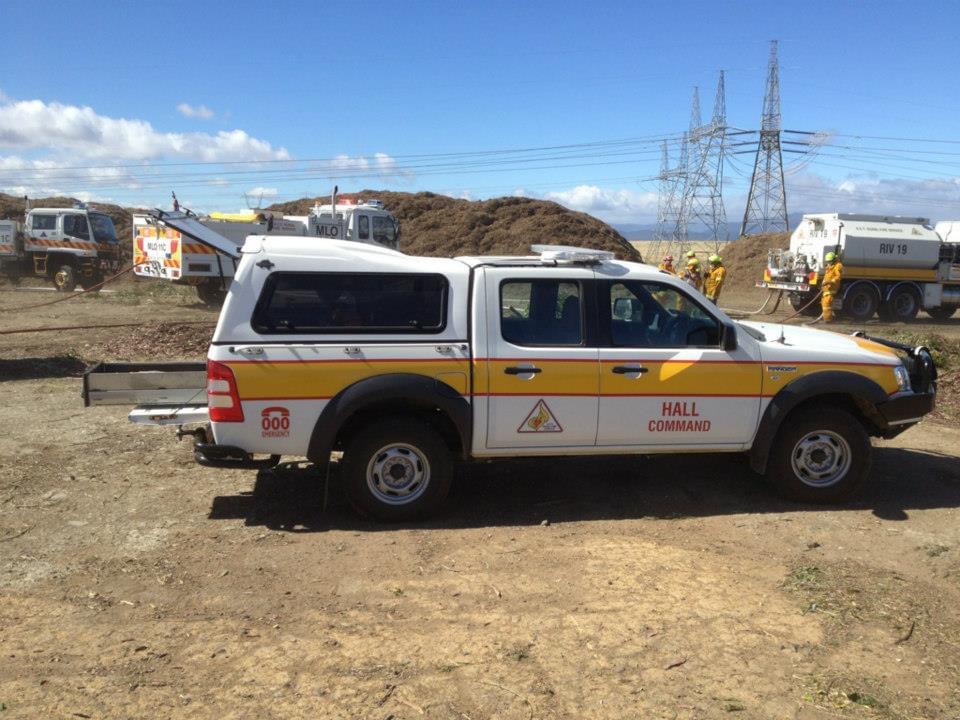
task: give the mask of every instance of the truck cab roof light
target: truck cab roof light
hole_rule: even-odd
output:
[[[538,245],[531,245],[531,251],[539,256],[542,264],[598,264],[615,259],[615,253],[608,251],[568,246],[552,245]]]

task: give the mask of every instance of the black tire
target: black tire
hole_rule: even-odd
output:
[[[919,293],[913,286],[902,285],[895,288],[883,305],[880,316],[886,321],[899,322],[910,322],[915,319],[921,307],[922,302]]]
[[[795,312],[802,312],[801,314],[808,317],[815,317],[821,314],[821,309],[819,299],[814,301],[815,294],[808,293],[790,292],[788,296],[789,303]]]
[[[200,300],[205,304],[211,307],[221,307],[226,297],[226,291],[221,288],[218,282],[210,282],[195,286]]]
[[[427,424],[409,417],[394,417],[375,422],[365,427],[349,440],[344,450],[342,471],[348,498],[357,511],[381,521],[394,522],[424,518],[436,512],[446,498],[451,482],[453,465],[450,451],[438,433]],[[394,475],[392,483],[386,473],[394,469],[405,476]],[[409,500],[403,497],[404,492],[410,495]]]
[[[943,321],[950,319],[955,313],[958,308],[955,306],[941,306],[939,307],[926,309],[926,311],[934,320]]]
[[[102,273],[98,271],[89,276],[81,275],[79,279],[79,283],[84,290],[89,290],[100,284],[104,280]],[[99,292],[101,288],[97,287],[93,292]]]
[[[57,291],[68,293],[73,292],[77,286],[78,282],[77,274],[75,268],[71,265],[65,264],[58,267],[54,273],[52,279],[55,287]]]
[[[863,486],[869,473],[872,449],[869,437],[860,422],[846,410],[830,406],[815,406],[796,411],[785,418],[771,448],[766,474],[766,478],[782,496],[795,501],[815,503],[832,503],[849,498]],[[818,479],[816,472],[818,458],[826,475]]]
[[[875,287],[867,283],[860,282],[851,287],[843,296],[843,302],[842,313],[851,320],[861,322],[871,319],[877,312],[880,302],[879,294]]]

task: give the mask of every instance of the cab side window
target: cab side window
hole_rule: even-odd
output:
[[[372,236],[374,241],[389,247],[394,247],[395,235],[395,230],[393,222],[389,218],[382,216],[373,216],[372,221]]]
[[[551,279],[508,281],[501,284],[500,293],[501,315],[501,334],[506,341],[518,345],[581,345],[583,337],[582,291],[579,282]]]
[[[611,346],[622,347],[667,348],[676,347],[719,347],[721,333],[720,323],[690,297],[675,287],[654,282],[620,281],[609,283],[609,324]]]
[[[49,214],[34,214],[31,219],[31,228],[34,230],[56,230],[56,224],[57,216]]]
[[[358,239],[365,240],[369,239],[370,235],[370,220],[368,215],[358,215]]]
[[[81,215],[65,215],[63,219],[63,231],[65,235],[85,239],[89,239],[88,224],[85,216]]]

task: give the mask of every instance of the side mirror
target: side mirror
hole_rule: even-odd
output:
[[[724,324],[721,333],[721,347],[723,350],[728,352],[736,350],[738,346],[737,339],[737,334],[736,325],[732,324]]]

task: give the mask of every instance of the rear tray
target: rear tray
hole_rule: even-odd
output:
[[[83,378],[83,397],[85,406],[114,405],[136,405],[149,406],[172,405],[194,405],[205,406],[207,402],[206,389],[207,382],[205,362],[160,362],[156,363],[100,363],[87,370]]]

